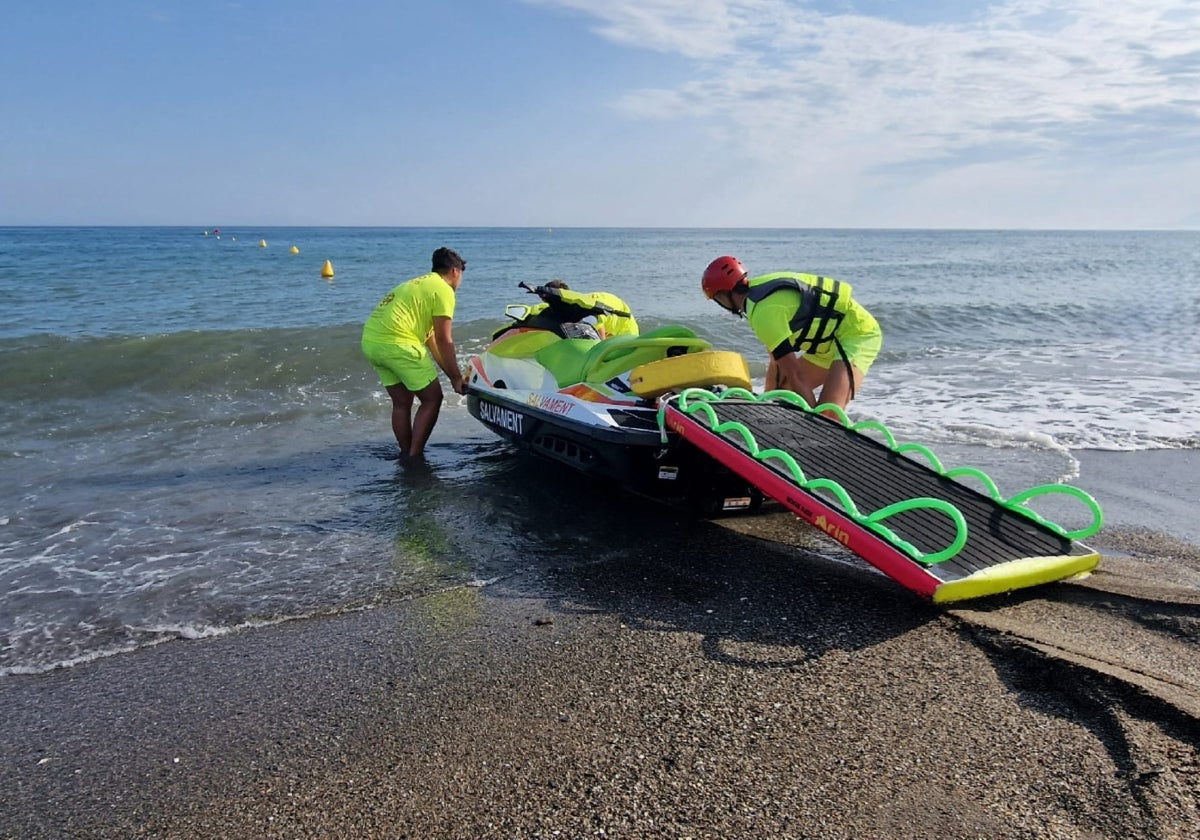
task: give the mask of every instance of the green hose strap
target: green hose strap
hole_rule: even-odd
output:
[[[944,474],[944,467],[938,457],[927,447],[918,443],[908,442],[896,446],[892,451],[899,455],[903,455],[908,452],[915,452],[925,458],[933,470],[939,474]]]
[[[788,470],[798,485],[805,486],[810,483],[799,464],[791,454],[777,448],[773,448],[753,453],[755,457],[764,462],[769,459],[779,460]]]
[[[965,519],[956,506],[944,500],[930,497],[921,497],[901,501],[877,510],[865,519],[872,529],[883,535],[896,546],[924,565],[933,565],[952,558],[958,554],[965,545],[968,538],[968,528]],[[951,519],[955,527],[955,536],[951,544],[941,551],[933,553],[923,553],[880,523],[895,514],[921,508],[925,508],[942,512]]]
[[[781,401],[790,403],[809,412],[815,411],[804,398],[795,392],[787,390],[773,390],[765,392],[760,396],[751,396],[756,401]]]
[[[970,476],[978,479],[984,486],[993,500],[1003,505],[1004,501],[1001,496],[998,488],[990,476],[975,467],[964,466],[941,472],[945,478],[955,479],[959,476]]]
[[[805,483],[804,489],[810,492],[827,491],[833,495],[844,511],[852,519],[861,524],[868,518],[861,513],[843,486],[839,483],[833,480],[825,478],[817,478]]]
[[[1073,485],[1051,484],[1031,488],[1014,495],[1004,502],[1005,506],[1028,517],[1070,540],[1080,540],[1088,538],[1098,532],[1103,525],[1103,514],[1099,505],[1091,495]],[[1093,513],[1093,521],[1089,526],[1072,531],[1067,531],[1058,524],[1045,519],[1035,512],[1025,507],[1024,503],[1033,498],[1052,493],[1063,493],[1074,497],[1081,501]]]
[[[863,432],[866,430],[872,430],[877,431],[884,437],[884,441],[889,449],[896,452],[897,444],[891,431],[884,425],[877,421],[867,420],[857,423],[851,427],[854,431]]]
[[[961,551],[968,539],[968,526],[961,512],[952,504],[944,500],[928,497],[920,497],[900,501],[879,509],[868,515],[863,515],[843,487],[834,480],[819,478],[807,482],[803,488],[810,492],[828,491],[835,497],[850,518],[923,565],[930,566],[951,559]],[[955,536],[951,543],[940,551],[931,553],[923,552],[882,523],[887,519],[897,514],[923,508],[938,511],[949,517],[955,525]]]

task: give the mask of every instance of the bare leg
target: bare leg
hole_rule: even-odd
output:
[[[811,372],[815,376],[818,372],[822,380],[820,398],[820,403],[831,403],[845,410],[852,398],[852,394],[858,391],[864,379],[864,375],[857,367],[848,366],[842,361],[835,361],[827,371],[802,358],[800,363],[805,369],[806,379]],[[852,375],[854,384],[851,389],[851,379]]]
[[[420,403],[413,420],[410,445],[408,451],[410,457],[423,457],[424,448],[437,422],[443,400],[443,393],[439,380],[435,378],[430,384],[416,394]]]
[[[413,444],[413,431],[412,406],[414,395],[402,383],[386,387],[393,404],[391,420],[393,432],[398,444],[401,455],[408,455]]]
[[[826,371],[800,356],[799,360],[799,377],[793,371],[790,375],[784,372],[783,368],[777,364],[775,368],[777,373],[778,388],[789,390],[799,395],[812,407],[817,406],[817,399],[816,392],[824,383]]]

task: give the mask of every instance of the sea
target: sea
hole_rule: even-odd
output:
[[[710,229],[439,228],[210,227],[0,227],[0,678],[37,673],[144,648],[473,588],[518,576],[535,561],[636,549],[636,531],[691,528],[679,515],[517,453],[468,415],[464,399],[449,392],[422,468],[398,461],[389,426],[390,404],[359,350],[360,324],[392,286],[426,271],[434,248],[452,246],[468,261],[452,329],[461,361],[483,348],[507,304],[529,301],[517,284],[563,279],[575,290],[613,292],[631,305],[643,330],[671,323],[688,326],[720,348],[743,352],[760,387],[767,357],[746,324],[703,298],[698,279],[711,258],[732,253],[754,273],[790,269],[841,278],[883,325],[884,349],[851,408],[851,418],[880,420],[901,440],[926,444],[946,466],[974,466],[991,474],[1005,495],[1042,483],[1088,484],[1078,465],[1087,451],[1153,452],[1200,449],[1200,232]],[[1086,526],[1091,514],[1068,506],[1057,513],[1066,527]]]

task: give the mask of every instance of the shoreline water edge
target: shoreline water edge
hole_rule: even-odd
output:
[[[0,679],[0,697],[10,722],[0,739],[0,789],[6,790],[0,837],[724,837],[1187,838],[1200,830],[1200,671],[1195,628],[1200,625],[1200,549],[1170,534],[1111,524],[1093,541],[1107,556],[1089,578],[940,609],[925,604],[855,559],[832,555],[824,538],[784,514],[691,524],[619,497],[574,539],[563,525],[549,525],[547,539],[562,541],[561,556],[534,558],[497,580],[456,585],[373,609],[159,646],[58,671]],[[1084,477],[1106,473],[1125,494],[1143,504],[1178,501],[1151,487],[1130,488],[1120,453],[1081,458]],[[564,512],[581,513],[586,500],[567,492]],[[1178,475],[1195,477],[1195,457],[1183,457]]]

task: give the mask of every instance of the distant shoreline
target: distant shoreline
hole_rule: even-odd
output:
[[[648,232],[659,231],[809,232],[828,233],[936,233],[959,234],[965,233],[1026,234],[1123,234],[1200,233],[1200,227],[1142,228],[1024,228],[969,227],[961,228],[856,227],[780,227],[730,226],[716,227],[664,225],[473,225],[451,224],[388,225],[307,224],[303,225],[251,224],[225,224],[220,226],[225,233],[274,230],[355,230],[504,231],[535,231],[539,230],[600,231],[631,230]],[[18,230],[29,229],[75,229],[82,230],[143,229],[194,230],[202,233],[213,230],[200,225],[172,223],[162,224],[98,224],[37,224],[0,222],[0,229]]]

